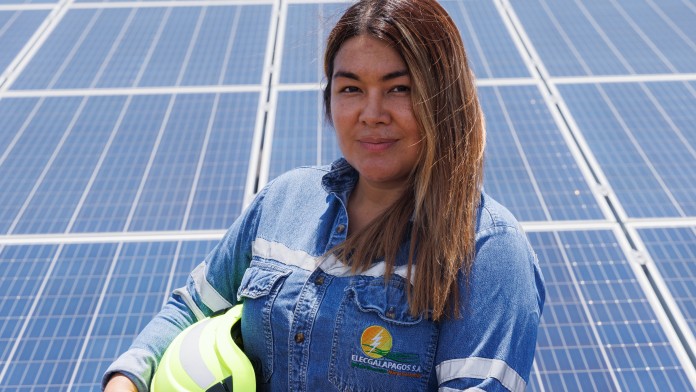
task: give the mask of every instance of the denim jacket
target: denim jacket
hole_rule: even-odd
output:
[[[397,260],[394,272],[385,285],[384,262],[379,261],[357,275],[333,256],[323,257],[331,248],[345,240],[348,226],[347,199],[357,180],[357,172],[342,158],[328,167],[307,167],[294,170],[279,177],[267,185],[232,226],[222,240],[191,274],[185,287],[175,290],[161,312],[149,323],[130,348],[111,365],[104,378],[117,371],[128,375],[142,392],[146,390],[158,362],[170,341],[184,328],[199,319],[243,301],[242,331],[245,351],[255,365],[258,389],[278,391],[396,391],[453,390],[520,391],[525,388],[533,361],[538,326],[545,295],[543,280],[535,256],[521,228],[512,215],[488,196],[483,193],[476,223],[476,252],[468,286],[461,278],[460,289],[462,307],[459,318],[447,317],[437,322],[422,316],[410,316],[406,295],[406,251]],[[418,279],[417,267],[412,279]]]

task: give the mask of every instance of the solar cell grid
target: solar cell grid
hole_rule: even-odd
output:
[[[678,15],[674,2],[664,1],[657,2],[650,0],[643,2],[618,2],[614,0],[612,4],[621,15],[633,26],[637,26],[637,33],[641,32],[644,38],[654,52],[664,57],[669,68],[678,72],[695,72],[694,60],[696,56],[696,29],[681,22],[684,16]],[[686,5],[681,3],[682,8]]]
[[[541,56],[545,66],[553,76],[676,73],[692,73],[696,67],[696,46],[691,33],[694,27],[687,27],[683,20],[684,15],[693,15],[694,11],[685,1],[680,4],[648,1],[640,2],[597,1],[585,2],[570,0],[551,2],[544,0],[539,0],[532,2],[512,2],[515,9]]]
[[[511,37],[508,33],[502,19],[493,2],[471,1],[442,1],[441,4],[445,7],[452,18],[458,26],[466,48],[468,52],[468,59],[475,74],[480,78],[496,78],[529,77],[529,73],[515,46]]]
[[[656,99],[651,89],[652,84],[600,84],[592,85],[559,86],[574,118],[612,185],[628,215],[633,217],[694,216],[694,188],[696,172],[692,169],[696,160],[695,147],[686,135],[691,127],[682,120],[678,124],[673,121],[662,105]],[[676,107],[696,104],[696,96],[678,86],[681,94],[672,96],[673,100],[682,101]],[[667,83],[669,90],[675,84]]]
[[[94,174],[94,169],[113,132],[112,131],[125,97],[92,97],[83,99],[65,132],[69,134],[60,147],[60,150],[50,164],[46,165],[42,174],[14,219],[8,231],[14,233],[53,233],[66,231],[86,187]]]
[[[50,274],[40,295],[32,299],[36,302],[36,307],[29,319],[21,321],[26,328],[22,337],[14,342],[16,352],[11,362],[7,363],[3,369],[4,378],[0,390],[12,390],[37,385],[57,389],[64,388],[70,377],[70,369],[75,366],[79,348],[89,325],[89,321],[96,306],[100,291],[115,249],[114,244],[98,244],[94,245],[68,245],[60,248],[56,251]]]
[[[3,288],[3,292],[0,296],[0,370],[6,366],[14,343],[19,335],[24,319],[27,315],[40,287],[42,281],[49,268],[56,246],[39,246],[33,247],[9,246],[0,248],[0,282]]]
[[[323,51],[326,38],[331,27],[346,7],[348,3],[331,3],[329,4],[288,4],[287,9],[287,29],[283,32],[284,37],[282,64],[280,83],[317,83],[323,78],[323,60],[320,55]]]
[[[52,88],[69,62],[81,43],[93,28],[98,18],[98,14],[93,10],[75,10],[68,13],[62,18],[60,23],[42,45],[40,51],[33,57],[31,62],[18,77],[11,87],[21,89]]]
[[[167,95],[156,95],[152,96],[129,96],[119,114],[120,121],[115,125],[117,132],[99,170],[81,207],[71,231],[76,233],[95,232],[115,232],[124,230],[127,218],[157,139],[171,97]]]
[[[132,218],[127,224],[127,230],[177,230],[181,228],[183,218],[207,128],[214,98],[212,95],[172,96],[169,106],[171,111],[162,125],[163,129],[162,137],[157,141],[147,168],[136,197]]]
[[[3,5],[19,5],[40,4],[45,4],[56,3],[60,0],[0,0],[0,4]]]
[[[18,10],[16,11],[0,11],[0,45],[3,49],[0,53],[0,76],[4,73],[9,64],[11,63],[46,17],[49,11],[37,10]]]
[[[171,266],[178,262],[176,253],[180,246],[177,242],[163,242],[161,243],[139,243],[121,244],[122,249],[116,261],[113,273],[108,281],[99,313],[94,316],[94,327],[89,337],[84,343],[84,354],[83,359],[73,373],[73,384],[77,390],[93,388],[97,386],[94,375],[103,373],[113,359],[111,353],[126,350],[134,338],[161,307],[169,289],[168,284],[171,279]]]
[[[638,232],[649,253],[655,264],[690,328],[692,335],[696,335],[696,286],[694,282],[696,278],[696,228],[691,226],[686,228],[666,228],[640,229]]]
[[[558,130],[537,88],[528,86],[524,87],[483,87],[478,89],[487,122],[487,158],[484,184],[487,192],[510,208],[519,219],[527,221],[537,220],[592,219],[602,219],[602,215],[588,185]]]
[[[543,385],[559,387],[564,390],[614,390],[619,388],[629,390],[658,390],[666,387],[670,390],[688,390],[691,385],[669,341],[616,240],[610,231],[573,231],[550,233],[527,233],[539,258],[543,273],[547,279],[548,297],[542,320],[536,358],[535,377],[541,378]]]
[[[271,6],[267,5],[247,6],[87,9],[74,9],[69,11],[11,88],[18,89],[87,88],[98,87],[151,87],[189,85],[260,84],[270,19]]]
[[[304,165],[315,165],[328,164],[340,156],[333,128],[323,120],[323,111],[321,101],[321,93],[316,91],[279,92],[273,139],[273,143],[269,159],[269,180],[292,168]]]
[[[32,108],[29,104],[23,107],[28,111],[16,113],[22,121],[21,135],[17,142],[5,149],[6,158],[0,166],[0,191],[0,233],[7,233],[25,201],[40,178],[42,173],[55,154],[59,153],[61,140],[67,138],[66,131],[74,114],[80,103],[80,98],[57,99],[53,98],[43,98],[30,101],[35,102]],[[0,105],[5,105],[9,100],[1,100]]]
[[[186,228],[190,230],[211,229],[224,229],[230,226],[235,217],[241,213],[244,195],[246,191],[247,174],[252,158],[252,140],[254,136],[258,95],[249,93],[247,94],[229,94],[216,97],[220,102],[215,106],[214,121],[210,125],[209,139],[196,186],[195,197],[192,202]]]

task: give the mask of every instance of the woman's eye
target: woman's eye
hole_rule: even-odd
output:
[[[409,86],[401,85],[397,86],[396,86],[391,89],[392,92],[400,93],[404,93],[412,91],[411,90]]]
[[[353,86],[347,86],[340,89],[339,92],[344,93],[352,93],[359,92],[359,90],[357,87]]]

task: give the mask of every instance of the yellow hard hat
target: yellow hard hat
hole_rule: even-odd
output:
[[[165,352],[153,378],[150,389],[154,392],[195,391],[220,392],[241,391],[255,391],[255,377],[252,365],[240,347],[241,337],[241,323],[242,305],[240,304],[220,315],[204,319],[193,324],[180,333],[172,342]]]

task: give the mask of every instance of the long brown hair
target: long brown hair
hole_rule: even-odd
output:
[[[355,271],[366,269],[377,259],[384,257],[386,265],[385,279],[392,273],[399,248],[405,239],[410,239],[408,262],[408,278],[414,286],[406,285],[411,315],[424,314],[437,321],[446,315],[458,316],[460,308],[458,278],[468,279],[473,264],[475,225],[482,183],[485,136],[484,120],[477,96],[473,74],[469,67],[462,40],[457,27],[444,9],[434,0],[362,0],[349,7],[329,35],[324,58],[324,69],[327,82],[323,95],[327,118],[331,118],[331,88],[335,57],[344,42],[359,35],[368,35],[384,41],[401,55],[408,68],[412,81],[412,105],[423,139],[420,161],[411,174],[408,191],[361,232],[351,234],[346,241],[331,251],[350,263]]]

